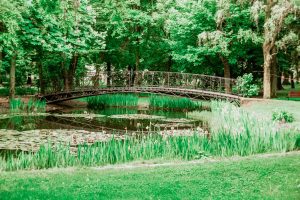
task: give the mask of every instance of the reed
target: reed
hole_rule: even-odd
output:
[[[108,95],[104,95],[92,97],[87,98],[87,100],[88,108],[97,109],[102,109],[106,107],[136,107],[138,103],[138,98],[136,95],[128,94],[115,94],[111,95],[107,94]]]
[[[212,102],[212,113],[213,115],[211,123],[213,125],[211,128],[212,137],[217,139],[221,143],[217,143],[215,148],[219,155],[236,155],[234,154],[243,155],[247,155],[272,151],[288,151],[299,147],[296,141],[297,141],[300,135],[300,131],[295,127],[280,123],[274,122],[269,119],[254,115],[249,113],[244,110],[229,103],[219,102]],[[225,148],[222,150],[219,148]]]
[[[16,156],[9,155],[0,159],[0,170],[38,169],[57,167],[80,166],[96,166],[110,164],[122,163],[139,160],[146,160],[158,158],[162,158],[166,160],[177,159],[187,160],[198,159],[208,156],[219,156],[223,157],[236,155],[245,156],[259,153],[274,152],[284,152],[293,150],[299,147],[296,142],[299,137],[294,131],[287,134],[278,134],[267,138],[256,135],[241,135],[238,137],[230,135],[224,132],[217,135],[213,135],[209,138],[205,136],[196,135],[189,137],[185,136],[175,137],[163,137],[159,135],[149,135],[139,138],[127,137],[123,140],[111,139],[105,142],[99,142],[91,146],[87,145],[80,145],[76,152],[71,151],[70,145],[58,145],[54,147],[50,145],[42,146],[37,153],[21,153]]]
[[[149,107],[153,109],[157,108],[171,110],[191,110],[200,109],[202,104],[198,102],[192,101],[191,99],[187,98],[174,98],[166,96],[162,96],[152,95],[150,98],[149,103]]]
[[[46,108],[46,102],[44,101],[37,100],[31,99],[26,103],[24,102],[20,99],[12,99],[14,100],[10,100],[10,111],[11,113],[28,112],[45,112]]]

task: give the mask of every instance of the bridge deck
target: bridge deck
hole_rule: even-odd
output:
[[[78,98],[107,94],[118,93],[154,93],[171,95],[178,96],[183,96],[195,99],[221,99],[226,100],[240,104],[241,99],[239,96],[220,92],[202,90],[200,89],[175,88],[169,87],[170,88],[164,87],[109,87],[105,88],[87,88],[76,90],[56,93],[44,95],[39,95],[38,98],[46,101],[46,103],[55,103]]]

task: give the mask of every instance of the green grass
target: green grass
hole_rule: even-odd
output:
[[[88,108],[97,109],[102,109],[106,107],[136,107],[138,103],[138,98],[136,95],[128,94],[111,94],[113,95],[105,94],[107,95],[103,95],[92,97],[88,97],[87,100]]]
[[[187,163],[175,164],[170,166],[130,168],[118,169],[120,168],[97,170],[99,169],[86,168],[74,169],[6,172],[0,173],[0,193],[1,199],[115,199],[281,199],[295,200],[300,198],[300,180],[298,175],[300,174],[300,157],[299,153],[289,155],[280,157],[276,156],[254,157],[238,160],[222,160],[215,162],[207,162],[195,164]]]
[[[166,96],[151,95],[149,101],[149,107],[154,109],[157,108],[171,110],[193,110],[201,108],[201,103],[199,102],[192,101],[191,99],[187,98],[177,98]]]
[[[46,102],[44,101],[37,100],[31,99],[26,103],[24,102],[20,99],[14,99],[9,102],[10,106],[10,112],[12,113],[29,112],[45,112],[46,106]]]
[[[300,98],[288,98],[288,93],[291,91],[300,91],[300,83],[296,84],[295,82],[295,89],[291,89],[291,86],[289,85],[283,85],[284,89],[282,90],[277,91],[277,97],[273,99],[282,100],[296,101],[300,101]]]
[[[289,126],[294,126],[300,129],[300,114],[299,110],[300,106],[300,103],[296,101],[273,100],[272,100],[264,100],[260,101],[253,101],[248,103],[244,105],[242,105],[242,109],[254,115],[264,119],[265,121],[268,120],[272,120],[272,116],[273,112],[277,110],[281,110],[286,111],[292,114],[294,118],[294,122],[289,124],[291,125]]]

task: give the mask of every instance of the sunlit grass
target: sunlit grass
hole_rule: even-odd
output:
[[[105,94],[107,95],[103,95],[92,97],[88,97],[87,100],[88,108],[97,109],[102,109],[106,107],[136,107],[138,103],[138,98],[136,95],[126,94],[115,94],[109,95],[111,94]]]
[[[38,100],[30,99],[29,100],[27,103],[22,101],[21,99],[13,99],[9,101],[10,105],[10,111],[11,113],[28,112],[45,112],[46,107],[46,103],[47,102]]]
[[[165,96],[151,95],[149,101],[149,107],[152,108],[156,108],[172,110],[193,110],[201,108],[201,102],[195,102],[188,98],[176,98]]]

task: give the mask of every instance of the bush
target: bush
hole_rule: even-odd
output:
[[[33,95],[37,93],[38,91],[39,90],[35,87],[16,87],[16,95]],[[0,96],[8,96],[9,94],[9,88],[7,87],[1,87],[0,90]]]
[[[284,111],[274,111],[272,114],[272,120],[274,121],[278,121],[290,123],[294,121],[294,117],[293,117],[292,113],[291,113]]]
[[[236,93],[244,97],[249,97],[258,95],[259,91],[259,87],[257,84],[253,84],[253,76],[250,72],[249,74],[245,74],[241,77],[239,77],[237,78],[237,82],[236,87],[233,88],[234,93]]]

